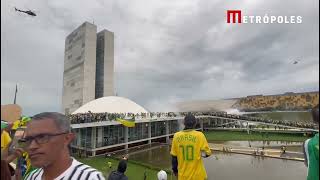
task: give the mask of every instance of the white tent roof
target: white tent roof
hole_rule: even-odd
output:
[[[141,106],[132,101],[128,99],[123,97],[113,96],[107,96],[109,97],[104,97],[97,99],[96,99],[85,104],[72,113],[72,114],[83,113],[88,113],[86,112],[90,111],[93,113],[102,113],[106,112],[111,113],[147,113],[148,111]]]

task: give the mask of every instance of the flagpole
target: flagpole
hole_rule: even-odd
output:
[[[16,104],[16,100],[17,92],[17,83],[16,85],[15,93],[14,100],[14,104]]]

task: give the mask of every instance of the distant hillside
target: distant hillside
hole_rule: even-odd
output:
[[[177,110],[181,112],[185,112],[204,111],[202,112],[211,111],[226,111],[232,109],[237,109],[240,111],[244,111],[248,112],[253,111],[265,111],[288,110],[298,110],[298,111],[302,110],[306,110],[310,109],[319,103],[319,92],[309,92],[299,93],[287,92],[287,93],[275,95],[254,95],[241,98],[231,98],[220,100],[199,100],[180,102],[174,105]]]
[[[306,110],[310,109],[319,103],[319,92],[313,92],[297,93],[290,92],[286,93],[277,95],[266,95],[268,96],[260,95],[249,96],[242,98],[241,98],[231,107],[242,111],[261,111],[284,110]]]

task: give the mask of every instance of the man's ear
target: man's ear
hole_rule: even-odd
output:
[[[65,136],[67,145],[71,144],[71,143],[74,139],[75,138],[75,134],[71,132],[69,133]]]

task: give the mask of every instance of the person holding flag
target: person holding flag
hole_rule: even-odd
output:
[[[21,156],[20,158],[19,156],[17,163],[17,167],[19,175],[24,178],[30,172],[36,168],[32,168],[29,156],[27,152],[23,152]],[[21,130],[23,131],[23,135],[21,136],[24,136],[24,131],[28,122],[31,121],[31,118],[26,116],[22,116],[19,120],[16,120],[13,124],[11,131],[12,131],[12,137],[15,138],[15,133],[18,131],[16,130]],[[21,141],[19,140],[17,140],[17,144],[12,144],[10,147],[11,150],[15,149],[14,145],[15,146],[21,147]]]

